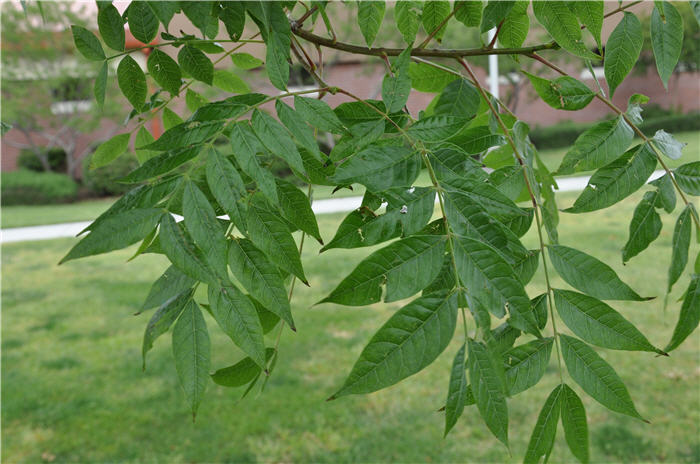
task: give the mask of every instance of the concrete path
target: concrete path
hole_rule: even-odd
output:
[[[68,237],[74,237],[82,230],[89,225],[90,221],[49,225],[14,228],[0,230],[0,243],[43,240]],[[314,201],[312,208],[316,214],[325,214],[352,211],[361,205],[362,196],[347,197],[319,200]],[[559,192],[580,191],[584,189],[588,182],[589,176],[558,178]],[[655,171],[649,180],[653,180],[663,175],[665,171]]]

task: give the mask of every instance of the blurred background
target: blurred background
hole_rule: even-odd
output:
[[[1,166],[2,292],[2,459],[8,462],[113,461],[214,461],[507,462],[513,458],[489,433],[474,410],[467,410],[448,438],[442,439],[443,414],[435,411],[445,402],[451,357],[458,348],[456,342],[428,369],[392,388],[367,396],[324,402],[348,372],[365,343],[400,304],[379,304],[363,309],[313,305],[373,249],[332,250],[319,257],[317,244],[309,243],[302,258],[312,287],[298,289],[293,302],[299,333],[283,333],[279,363],[263,394],[255,392],[241,401],[241,392],[212,385],[193,425],[174,371],[169,341],[158,342],[145,372],[141,371],[141,336],[149,315],[134,316],[153,281],[167,267],[163,258],[148,254],[127,265],[132,249],[57,267],[57,263],[74,242],[71,231],[105,211],[128,187],[116,181],[136,167],[144,153],[131,150],[106,167],[88,170],[91,155],[101,142],[136,125],[113,77],[119,60],[111,60],[104,107],[97,107],[91,90],[99,67],[75,52],[69,25],[78,24],[97,31],[95,2],[43,2],[41,12],[36,2],[0,4],[2,115]],[[670,358],[650,358],[639,353],[600,352],[616,367],[649,425],[612,413],[586,397],[594,462],[700,462],[700,337],[697,332]],[[689,145],[671,167],[700,159],[700,30],[687,2],[676,4],[685,24],[683,54],[666,91],[656,72],[648,36],[636,68],[617,90],[613,101],[623,108],[631,94],[642,93],[650,97],[641,127],[649,136],[662,128]],[[560,232],[563,244],[573,244],[611,265],[632,288],[661,297],[665,290],[665,268],[671,257],[672,218],[667,215],[659,241],[624,268],[619,257],[633,209],[644,192],[639,192],[612,209],[577,217],[562,214]],[[578,135],[610,112],[597,99],[580,112],[555,111],[540,100],[518,68],[541,74],[543,68],[505,56],[498,59],[497,90],[502,100],[532,129],[530,135],[549,168],[554,170]],[[218,62],[213,88],[195,84],[145,125],[155,138],[205,103],[246,92],[279,93],[266,80],[263,45],[248,44],[237,59]],[[385,64],[375,57],[360,57],[324,50],[324,79],[364,98],[380,98]],[[676,294],[664,312],[662,297],[644,304],[619,303],[615,306],[657,345],[669,339],[679,308]],[[540,385],[510,401],[513,456],[522,456],[541,405],[556,379],[547,374]],[[353,5],[329,4],[338,35],[346,42],[362,43]],[[415,116],[434,99],[436,82],[415,82],[407,107]],[[213,367],[231,364],[242,356],[219,332],[213,335]],[[322,236],[328,241],[350,208],[341,201],[318,218]],[[485,37],[454,27],[442,38],[447,47],[479,47]],[[402,39],[391,27],[393,10],[390,6],[376,44],[402,46]],[[554,52],[559,64],[592,88],[596,85],[588,70]],[[362,186],[348,190],[315,189],[314,200],[361,196]],[[144,69],[149,50],[127,31],[127,49]],[[315,85],[312,79],[301,67],[291,66],[290,91]],[[640,15],[646,35],[653,2],[644,2],[631,9]],[[180,13],[170,22],[169,31],[197,32]],[[555,446],[552,462],[571,462],[573,458],[561,443]],[[479,79],[487,83],[488,58],[475,58]],[[571,205],[578,194],[575,190],[559,194],[561,208]],[[619,20],[612,17],[603,28],[603,43]],[[533,20],[529,40],[546,38]],[[605,87],[601,63],[594,63],[594,73]],[[333,107],[346,100],[330,94],[325,100]],[[522,242],[535,248],[536,238],[531,232]],[[335,144],[331,137],[320,141],[327,151]],[[281,175],[288,175],[283,165],[271,165]],[[542,290],[535,276],[532,295]],[[129,2],[114,1],[121,13]],[[162,50],[174,56],[178,50],[167,46]],[[676,288],[687,287],[687,277]]]

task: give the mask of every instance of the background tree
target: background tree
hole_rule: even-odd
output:
[[[108,97],[102,107],[95,104],[92,94],[92,81],[96,76],[94,67],[88,64],[84,58],[76,52],[70,32],[71,24],[86,25],[88,18],[84,7],[77,3],[61,2],[28,2],[23,10],[16,3],[4,2],[0,7],[2,11],[2,77],[3,121],[22,133],[22,142],[4,141],[10,144],[33,153],[46,171],[53,170],[48,156],[51,150],[60,149],[66,153],[65,167],[67,173],[75,179],[80,176],[81,160],[93,150],[94,146],[80,147],[78,142],[81,137],[101,127],[106,119],[116,119],[122,116],[123,108],[113,92],[107,92]]]

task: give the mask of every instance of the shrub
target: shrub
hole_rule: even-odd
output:
[[[16,171],[2,173],[1,202],[2,206],[19,205],[48,204],[70,202],[75,200],[78,190],[78,185],[68,175],[50,172],[36,172],[23,169]]]
[[[20,153],[17,162],[18,168],[38,172],[44,171],[44,167],[39,159],[34,152],[28,149],[23,149]],[[62,149],[56,148],[43,151],[48,155],[50,170],[54,172],[61,172],[65,173],[67,165],[66,160],[66,152]]]
[[[578,136],[594,124],[585,123],[564,122],[546,127],[537,127],[532,130],[529,135],[532,142],[540,149],[545,149],[565,147],[571,146]],[[668,132],[675,133],[689,131],[700,130],[700,113],[696,112],[677,115],[672,114],[661,116],[649,117],[642,122],[639,127],[646,134],[652,136],[658,129],[663,129]],[[660,114],[654,109],[653,114]]]
[[[90,169],[90,162],[92,155],[85,157],[82,164],[82,177],[83,183],[94,195],[101,196],[111,196],[124,194],[131,189],[133,185],[121,183],[118,181],[138,166],[138,162],[133,154],[128,153],[121,156],[108,165],[95,169]]]

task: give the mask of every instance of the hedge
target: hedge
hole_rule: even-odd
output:
[[[4,206],[17,205],[27,205],[61,203],[75,201],[78,191],[78,184],[67,175],[50,172],[35,172],[22,169],[17,171],[1,173],[0,203]]]
[[[539,149],[545,149],[565,147],[571,146],[578,136],[593,125],[588,123],[582,123],[565,122],[546,127],[535,127],[529,134],[532,141]],[[700,112],[695,112],[682,115],[673,115],[646,119],[639,127],[646,135],[652,135],[658,130],[662,129],[672,133],[700,130]]]

